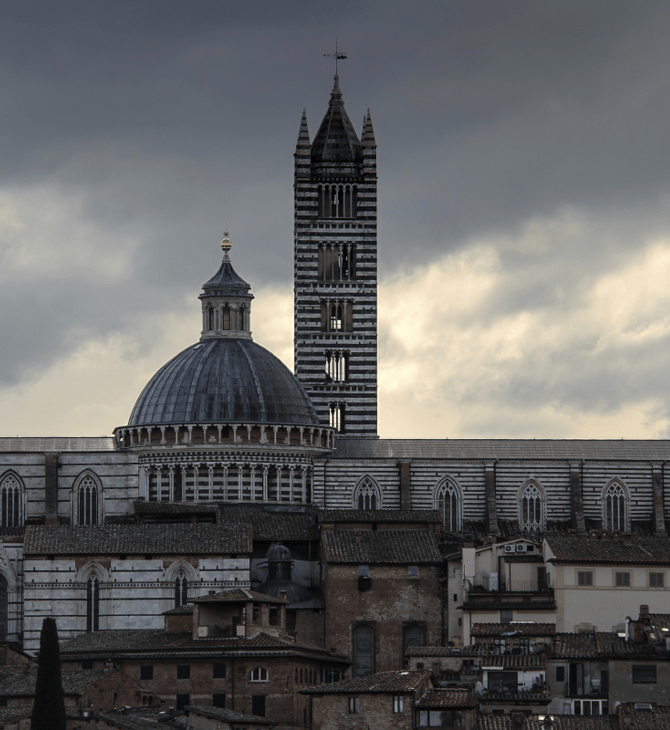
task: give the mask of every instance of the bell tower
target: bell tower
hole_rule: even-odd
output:
[[[306,116],[303,112],[295,155],[294,206],[295,259],[294,266],[294,327],[295,373],[308,393],[323,424],[333,426],[341,436],[377,438],[377,199],[376,144],[369,109],[365,116],[360,141],[346,112],[336,72],[327,112],[312,143],[309,136]]]

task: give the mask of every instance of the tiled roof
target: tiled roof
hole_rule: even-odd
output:
[[[189,714],[195,714],[214,719],[224,721],[230,723],[252,723],[255,725],[276,725],[274,721],[264,717],[239,713],[229,709],[212,707],[213,706],[186,706],[185,708]]]
[[[553,636],[556,632],[556,623],[538,623],[510,622],[508,623],[474,623],[470,632],[472,637],[531,636]]]
[[[162,615],[193,615],[193,606],[189,604],[177,607],[164,612]]]
[[[355,678],[336,683],[316,686],[300,691],[304,693],[331,694],[352,693],[378,693],[401,692],[414,692],[421,688],[432,673],[428,670],[417,670],[413,671],[403,670],[394,670]]]
[[[620,537],[560,536],[547,536],[548,544],[555,556],[550,562],[572,564],[576,563],[621,564],[670,564],[670,539],[666,537],[635,535],[630,536],[629,545]]]
[[[439,510],[393,510],[389,509],[381,510],[335,509],[320,509],[319,514],[320,523],[358,522],[365,523],[382,523],[386,522],[393,523],[427,523],[432,524],[441,523],[442,519]]]
[[[556,634],[553,644],[553,649],[552,654],[554,658],[593,658],[598,656],[598,654],[593,633],[561,633]]]
[[[205,513],[214,513],[218,515],[219,509],[218,504],[214,503],[174,502],[159,502],[140,500],[133,501],[134,513],[138,515],[162,515]]]
[[[622,704],[619,708],[619,719],[620,727],[627,727],[633,730],[666,730],[670,725],[670,706],[652,705],[651,711],[646,711],[636,710],[634,704]]]
[[[455,650],[450,647],[430,646],[409,646],[406,651],[406,656],[434,657],[449,656],[453,655]],[[460,655],[461,651],[457,648],[454,655]]]
[[[420,698],[416,705],[417,708],[463,708],[476,706],[476,700],[474,690],[470,689],[452,688],[436,688],[430,690]]]
[[[61,657],[67,661],[79,659],[83,653],[88,657],[108,658],[112,656],[171,658],[190,656],[258,656],[309,656],[338,664],[350,664],[344,655],[332,653],[327,649],[260,631],[251,638],[237,637],[216,637],[194,638],[191,632],[170,632],[162,630],[111,630],[89,633],[61,644]]]
[[[132,524],[128,525],[81,526],[27,526],[25,535],[24,555],[44,555],[48,554],[65,555],[163,554],[206,554],[250,553],[252,549],[251,531],[247,525],[194,524]]]
[[[426,530],[364,530],[360,531],[344,530],[332,532],[323,532],[322,541],[325,548],[327,561],[331,563],[402,564],[441,563],[442,559],[434,534]]]
[[[112,710],[100,714],[100,720],[110,727],[119,728],[123,730],[184,730],[184,724],[179,722],[174,718],[179,714],[172,710],[162,710],[158,707],[153,708],[143,707],[141,708],[127,708]]]
[[[423,459],[507,459],[578,460],[582,459],[623,461],[628,460],[670,460],[670,440],[600,440],[498,439],[362,439],[338,437],[332,458],[354,459],[367,458],[400,459],[406,458]]]
[[[0,707],[0,727],[5,727],[5,725],[27,717],[30,717],[32,713],[32,705],[23,705],[25,706],[4,707]]]
[[[0,452],[58,452],[69,451],[80,452],[103,451],[115,451],[114,437],[1,437],[0,442]]]
[[[552,714],[554,724],[551,730],[613,730],[614,726],[610,724],[610,716],[578,716],[556,715]],[[511,715],[495,715],[479,713],[477,719],[474,730],[517,730],[518,726],[513,725]],[[519,730],[547,730],[542,719],[537,715],[530,715],[524,717],[524,723]]]
[[[251,601],[259,603],[269,603],[273,604],[282,603],[287,603],[286,599],[271,596],[264,594],[245,588],[235,588],[218,592],[212,591],[207,595],[193,599],[193,603],[206,603],[210,602],[219,603],[247,603]]]
[[[115,630],[91,632],[61,643],[61,655],[73,652],[96,652],[133,650],[148,651],[177,644],[186,637],[192,637],[191,632],[170,632],[160,629],[154,630]]]
[[[221,521],[230,524],[249,524],[252,528],[254,540],[273,541],[287,541],[318,540],[317,516],[318,508],[311,506],[220,504]]]
[[[484,669],[490,668],[501,669],[538,670],[544,670],[546,666],[546,657],[544,653],[530,654],[509,654],[489,654],[481,656],[479,664]]]
[[[5,667],[0,675],[0,697],[33,697],[35,693],[37,670],[36,664],[24,667]],[[78,695],[90,684],[100,679],[113,670],[103,669],[101,670],[77,670],[69,671],[65,669],[62,673],[62,682],[65,695]]]

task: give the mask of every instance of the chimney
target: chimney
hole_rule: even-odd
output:
[[[642,620],[649,619],[650,614],[649,607],[649,606],[645,604],[641,604],[643,605],[640,605],[639,614],[639,620],[644,621]]]

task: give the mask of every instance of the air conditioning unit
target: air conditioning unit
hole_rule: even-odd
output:
[[[527,552],[527,545],[523,544],[517,544],[516,547],[516,552],[518,553]]]
[[[516,546],[514,545],[505,545],[504,548],[504,552],[507,553],[512,553],[516,552]]]

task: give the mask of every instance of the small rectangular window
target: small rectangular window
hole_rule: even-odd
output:
[[[660,572],[649,572],[649,587],[658,588],[664,587],[664,573]]]
[[[400,714],[404,712],[404,695],[393,695],[393,714]]]
[[[563,666],[557,666],[556,669],[556,681],[559,682],[564,682],[565,680],[565,667]]]
[[[176,710],[183,710],[185,706],[190,704],[190,694],[176,694]]]
[[[213,678],[226,678],[226,663],[214,663],[213,666],[213,675],[212,673]]]
[[[362,565],[358,567],[358,576],[361,577],[369,577],[369,566],[365,565]]]
[[[593,571],[578,571],[577,578],[577,582],[578,586],[593,586]]]
[[[630,587],[630,572],[615,572],[615,587]]]
[[[458,596],[455,592],[453,595],[453,601],[456,602],[458,601]]]
[[[359,697],[348,697],[348,714],[359,714]]]
[[[87,660],[83,661],[82,660],[81,666],[82,670],[92,670],[93,668],[93,661]]]
[[[226,693],[214,693],[212,697],[212,706],[218,708],[226,708]]]
[[[513,619],[513,610],[507,609],[502,609],[501,612],[501,623],[508,623],[512,621]]]
[[[652,664],[648,665],[632,665],[632,683],[656,683],[656,664]]]
[[[140,670],[140,680],[154,680],[154,665],[141,665]]]
[[[186,664],[177,665],[177,679],[190,679],[191,673],[191,669],[190,665]]]
[[[409,567],[408,565],[408,576],[411,577],[418,577],[419,575],[419,570],[418,566],[414,565],[410,565]]]

